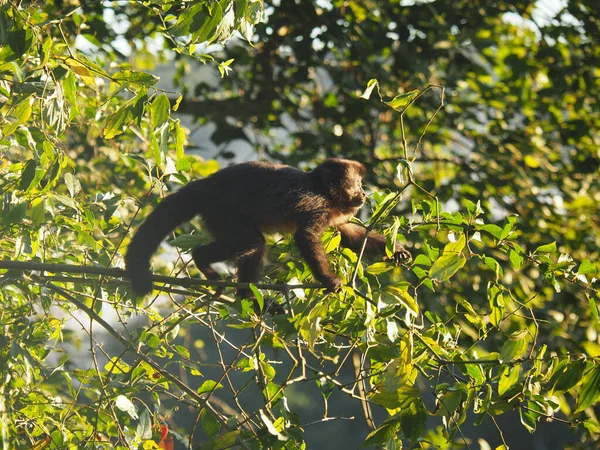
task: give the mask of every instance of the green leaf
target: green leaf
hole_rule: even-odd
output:
[[[498,384],[498,393],[501,397],[503,395],[518,381],[520,372],[521,365],[516,363],[513,367],[507,366],[503,366],[500,376]]]
[[[595,404],[600,394],[600,365],[596,365],[587,373],[582,382],[581,388],[577,397],[577,407],[573,414],[576,414]]]
[[[127,363],[120,358],[114,357],[106,363],[104,367],[104,370],[113,374],[130,373],[131,367]]]
[[[444,254],[433,263],[429,272],[430,278],[439,281],[445,281],[452,277],[459,269],[463,267],[466,262],[466,258],[461,254],[451,253],[453,254]]]
[[[4,23],[3,24],[3,42],[8,44],[16,56],[20,57],[29,51],[33,43],[34,37],[33,30],[29,27],[25,27],[18,29],[14,29],[5,34]],[[2,13],[6,15],[6,12]]]
[[[390,228],[389,233],[386,238],[386,242],[385,249],[386,255],[388,258],[392,258],[395,252],[396,247],[396,243],[400,221],[397,217],[394,217],[394,223]]]
[[[600,432],[600,425],[596,419],[588,419],[582,422],[581,421],[581,425],[587,430],[592,433],[596,435]]]
[[[250,289],[253,293],[257,303],[259,307],[259,310],[262,311],[264,310],[264,298],[262,293],[254,284],[250,284]]]
[[[204,432],[208,437],[212,437],[216,435],[220,431],[221,427],[220,423],[212,413],[207,408],[203,408],[200,415],[200,420],[202,428]]]
[[[528,335],[529,333],[527,329],[523,329],[511,333],[507,335],[506,335],[510,340],[515,341],[519,341],[525,339]]]
[[[377,404],[389,409],[393,409],[402,408],[419,399],[419,392],[418,388],[411,386],[404,386],[393,392],[383,391],[369,394],[370,399]]]
[[[505,308],[503,293],[502,289],[498,287],[498,285],[494,283],[489,283],[487,292],[488,300],[491,309],[489,317],[490,317],[490,321],[494,326],[498,326],[502,321]]]
[[[407,290],[401,287],[392,285],[386,287],[386,292],[393,296],[399,303],[403,305],[417,317],[419,313],[419,306],[416,300],[411,296]]]
[[[224,433],[221,435],[210,441],[202,443],[202,450],[223,450],[232,448],[236,445],[238,437],[241,433],[241,431],[237,430]]]
[[[191,34],[193,31],[197,31],[202,25],[206,19],[207,12],[204,12],[205,4],[202,2],[193,5],[180,13],[177,22],[168,31],[175,36],[183,36]]]
[[[326,253],[330,253],[339,247],[339,246],[341,242],[341,233],[337,232],[334,233],[330,232],[326,232],[324,236],[325,248]]]
[[[409,92],[399,95],[395,97],[390,101],[385,101],[384,103],[400,113],[419,95],[419,91],[415,89]]]
[[[313,349],[316,342],[322,333],[321,320],[327,315],[327,305],[323,303],[316,305],[304,320],[303,320],[299,331],[303,339],[307,341],[309,347]]]
[[[69,102],[71,104],[72,108],[76,108],[77,96],[78,91],[77,90],[77,80],[75,75],[71,72],[63,79],[62,85],[65,97]]]
[[[457,296],[455,299],[456,302],[466,310],[468,314],[475,316],[477,316],[477,314],[472,305],[465,299],[463,297]]]
[[[194,159],[190,157],[183,156],[177,160],[176,166],[176,170],[179,172],[191,172]]]
[[[486,265],[491,269],[493,270],[497,277],[498,276],[502,276],[503,272],[502,268],[496,259],[487,256],[483,256],[483,260]]]
[[[577,271],[577,275],[583,275],[592,274],[596,272],[596,266],[588,260],[586,258],[580,265]]]
[[[413,265],[428,267],[430,267],[432,263],[432,261],[426,255],[421,253],[415,257],[414,262],[413,260]]]
[[[140,439],[147,440],[152,438],[152,421],[147,409],[144,409],[140,415],[138,424],[136,430],[136,434]]]
[[[484,231],[490,234],[495,238],[497,239],[501,239],[502,232],[502,228],[494,224],[484,224],[486,225],[477,226],[476,229],[482,231]]]
[[[207,380],[203,382],[203,384],[198,388],[197,392],[198,394],[202,394],[214,391],[223,388],[223,386],[219,383],[213,380]]]
[[[468,216],[468,217],[472,219],[477,217],[481,215],[483,212],[480,200],[479,200],[475,203],[468,199],[463,199],[463,202],[467,210]],[[482,226],[485,227],[485,225]]]
[[[524,339],[518,340],[514,340],[508,339],[503,343],[500,353],[500,360],[504,363],[511,362],[521,357],[526,352],[528,345],[528,340]]]
[[[455,253],[457,254],[461,253],[464,248],[466,244],[466,237],[464,234],[460,234],[458,238],[454,241],[449,242],[444,248],[443,253],[444,254],[451,254]]]
[[[400,419],[401,426],[404,436],[414,442],[416,442],[418,438],[422,436],[426,429],[427,413],[423,404],[420,399],[412,403],[407,408],[403,408],[400,413]]]
[[[367,266],[366,272],[373,275],[379,275],[379,274],[387,272],[394,269],[395,265],[389,262],[379,262],[372,264],[368,267]]]
[[[481,386],[485,381],[485,376],[481,365],[477,364],[465,364],[465,369],[467,373],[475,382],[477,386]]]
[[[4,138],[14,133],[20,125],[25,124],[29,119],[32,113],[31,100],[29,97],[22,100],[14,109],[11,113],[9,117],[12,116],[13,120],[11,121],[4,127],[3,132]]]
[[[526,409],[525,407],[519,408],[519,411],[521,422],[527,430],[531,433],[535,431],[538,420],[542,417],[545,412],[543,408],[536,402],[528,401]]]
[[[111,76],[115,81],[141,85],[145,87],[152,87],[156,85],[160,79],[154,75],[149,73],[141,72],[133,70],[122,70]]]
[[[58,194],[54,194],[54,198],[64,205],[74,209],[74,210],[78,210],[78,206],[72,198],[62,195]]]
[[[268,401],[273,402],[280,400],[283,396],[283,391],[280,386],[270,381],[266,384],[266,388],[263,391],[265,397]]]
[[[509,258],[514,269],[519,270],[522,266],[524,259],[523,255],[512,249],[509,252]]]
[[[535,253],[552,253],[557,251],[557,247],[556,242],[555,240],[554,242],[547,244],[539,246],[534,252]]]
[[[586,360],[583,358],[578,360],[562,364],[557,367],[548,382],[547,387],[550,392],[555,393],[565,392],[576,386],[582,378],[584,370],[586,366]]]
[[[2,218],[2,222],[4,227],[17,223],[20,223],[26,215],[28,208],[28,202],[24,202],[16,205],[11,208]]]
[[[177,352],[182,356],[187,359],[191,358],[190,357],[190,351],[185,347],[181,345],[175,345],[174,347]],[[169,337],[169,340],[174,339],[174,336],[173,338]]]
[[[191,250],[192,249],[207,242],[207,237],[200,234],[183,234],[178,236],[174,239],[170,241],[169,240],[169,244],[185,251]]]
[[[158,128],[166,122],[167,122],[170,116],[170,102],[167,96],[164,93],[157,96],[153,101],[150,108],[151,123],[154,128]]]
[[[372,225],[379,222],[388,215],[390,210],[400,201],[401,197],[398,193],[390,192],[385,193],[377,193],[378,195],[373,196],[377,201],[373,213],[367,222]]]
[[[45,216],[45,203],[43,198],[37,198],[32,201],[31,206],[28,211],[28,215],[32,222],[32,226],[38,226],[44,222]]]
[[[19,189],[26,191],[29,189],[32,182],[34,178],[36,173],[36,169],[37,165],[35,160],[31,159],[26,162],[24,167],[21,173],[21,178],[19,184]]]
[[[110,139],[124,132],[129,125],[135,121],[140,121],[143,111],[144,104],[147,98],[145,91],[141,90],[135,98],[131,99],[115,112],[108,117],[107,116],[104,132],[104,136],[106,139]]]
[[[178,120],[175,124],[175,142],[176,156],[179,163],[184,157],[185,131]]]
[[[68,172],[64,174],[64,177],[65,183],[69,192],[71,196],[71,197],[75,197],[80,191],[81,189],[81,185],[78,179],[72,174]]]
[[[107,117],[106,121],[106,125],[104,131],[104,137],[107,139],[111,139],[116,136],[123,133],[125,129],[129,124],[133,122],[134,118],[133,109],[131,106],[123,106],[114,113]]]
[[[376,429],[369,433],[367,437],[359,448],[372,447],[382,448],[385,443],[394,438],[397,434],[399,430],[399,424],[397,418],[396,421],[389,423],[387,421],[380,426]]]

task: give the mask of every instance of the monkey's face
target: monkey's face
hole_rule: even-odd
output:
[[[359,208],[364,204],[366,199],[366,195],[363,189],[362,178],[357,176],[354,176],[348,180],[349,182],[346,188],[346,195],[348,199],[348,202],[351,206]]]
[[[340,208],[345,212],[350,212],[353,214],[363,205],[366,199],[366,195],[362,186],[362,179],[366,170],[363,165],[355,161],[340,159],[329,159],[315,169],[319,172],[331,199],[336,207]]]

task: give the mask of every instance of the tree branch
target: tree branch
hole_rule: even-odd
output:
[[[21,272],[35,270],[56,273],[76,273],[92,275],[100,275],[124,279],[130,279],[124,269],[116,268],[108,268],[93,266],[82,266],[76,265],[33,262],[4,260],[0,260],[0,269],[16,270]],[[152,275],[152,281],[184,287],[208,286],[213,287],[249,288],[251,283],[236,282],[216,280],[206,280],[186,277],[182,278],[157,275]],[[259,289],[265,289],[276,290],[285,292],[291,289],[316,289],[325,288],[321,284],[313,283],[293,285],[281,283],[277,284],[265,283],[252,284]]]

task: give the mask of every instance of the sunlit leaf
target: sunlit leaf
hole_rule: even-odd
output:
[[[202,394],[214,391],[215,390],[221,389],[224,387],[219,383],[218,383],[213,380],[207,380],[202,383],[202,384],[197,390],[197,394]]]
[[[429,274],[432,279],[439,281],[445,281],[452,277],[457,271],[463,267],[466,262],[466,258],[462,254],[448,253],[441,256],[435,261],[431,267]]]
[[[378,82],[376,79],[372,79],[367,83],[367,87],[363,93],[359,95],[359,97],[365,99],[369,99],[373,90],[373,89],[378,88]]]
[[[502,396],[518,381],[520,372],[521,364],[516,364],[513,366],[504,366],[501,372],[498,384],[498,394]]]
[[[500,352],[500,360],[504,363],[513,361],[523,356],[527,350],[528,346],[528,340],[524,339],[519,340],[515,340],[507,339],[502,346]]]
[[[170,116],[170,103],[168,98],[164,93],[157,96],[152,102],[150,108],[150,114],[152,122],[153,127],[157,128],[164,124],[168,120]]]
[[[556,241],[551,243],[539,246],[534,252],[535,253],[553,253],[557,251]]]
[[[126,396],[122,395],[118,395],[115,400],[115,406],[120,410],[127,413],[129,415],[134,419],[138,419],[138,415],[137,410],[135,406]]]
[[[395,265],[388,262],[379,262],[377,263],[371,264],[371,265],[367,267],[366,272],[370,274],[377,275],[381,274],[394,269]]]
[[[536,430],[537,422],[545,413],[544,409],[543,409],[535,402],[527,402],[526,407],[519,408],[519,412],[521,420],[521,422],[528,431],[532,433]]]
[[[390,101],[383,102],[392,108],[397,111],[402,111],[416,98],[419,93],[419,90],[412,90],[412,91],[399,95],[395,97]]]
[[[364,441],[359,448],[372,447],[379,447],[386,443],[397,435],[399,428],[399,420],[392,423],[385,423],[369,433]]]
[[[600,396],[600,365],[595,365],[585,376],[581,384],[581,388],[577,396],[576,409],[574,412],[576,414],[595,404]]]
[[[138,84],[147,87],[151,87],[157,84],[159,80],[159,78],[149,73],[136,71],[132,70],[122,70],[113,75],[113,79],[114,79],[120,82],[125,82],[133,84]],[[157,98],[164,96],[166,97],[165,94],[160,94]]]

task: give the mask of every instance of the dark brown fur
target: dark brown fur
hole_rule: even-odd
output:
[[[177,226],[199,214],[214,239],[211,243],[193,248],[192,256],[197,268],[210,279],[219,277],[209,264],[221,261],[232,261],[236,265],[239,282],[257,282],[261,277],[265,247],[263,232],[276,232],[292,233],[300,253],[311,269],[315,278],[323,284],[328,291],[336,291],[344,282],[333,272],[321,241],[323,233],[329,225],[340,231],[343,245],[359,252],[365,233],[365,229],[348,221],[363,205],[366,197],[361,184],[366,168],[358,162],[344,159],[328,159],[309,173],[281,164],[265,162],[248,162],[228,167],[206,178],[190,182],[178,191],[166,197],[148,217],[131,240],[125,259],[127,272],[131,280],[133,291],[139,296],[149,294],[152,289],[150,259],[162,240]],[[370,232],[365,249],[381,256],[385,256],[385,237]],[[411,258],[408,252],[399,242],[396,246],[395,260]],[[249,291],[241,291],[242,296]]]

